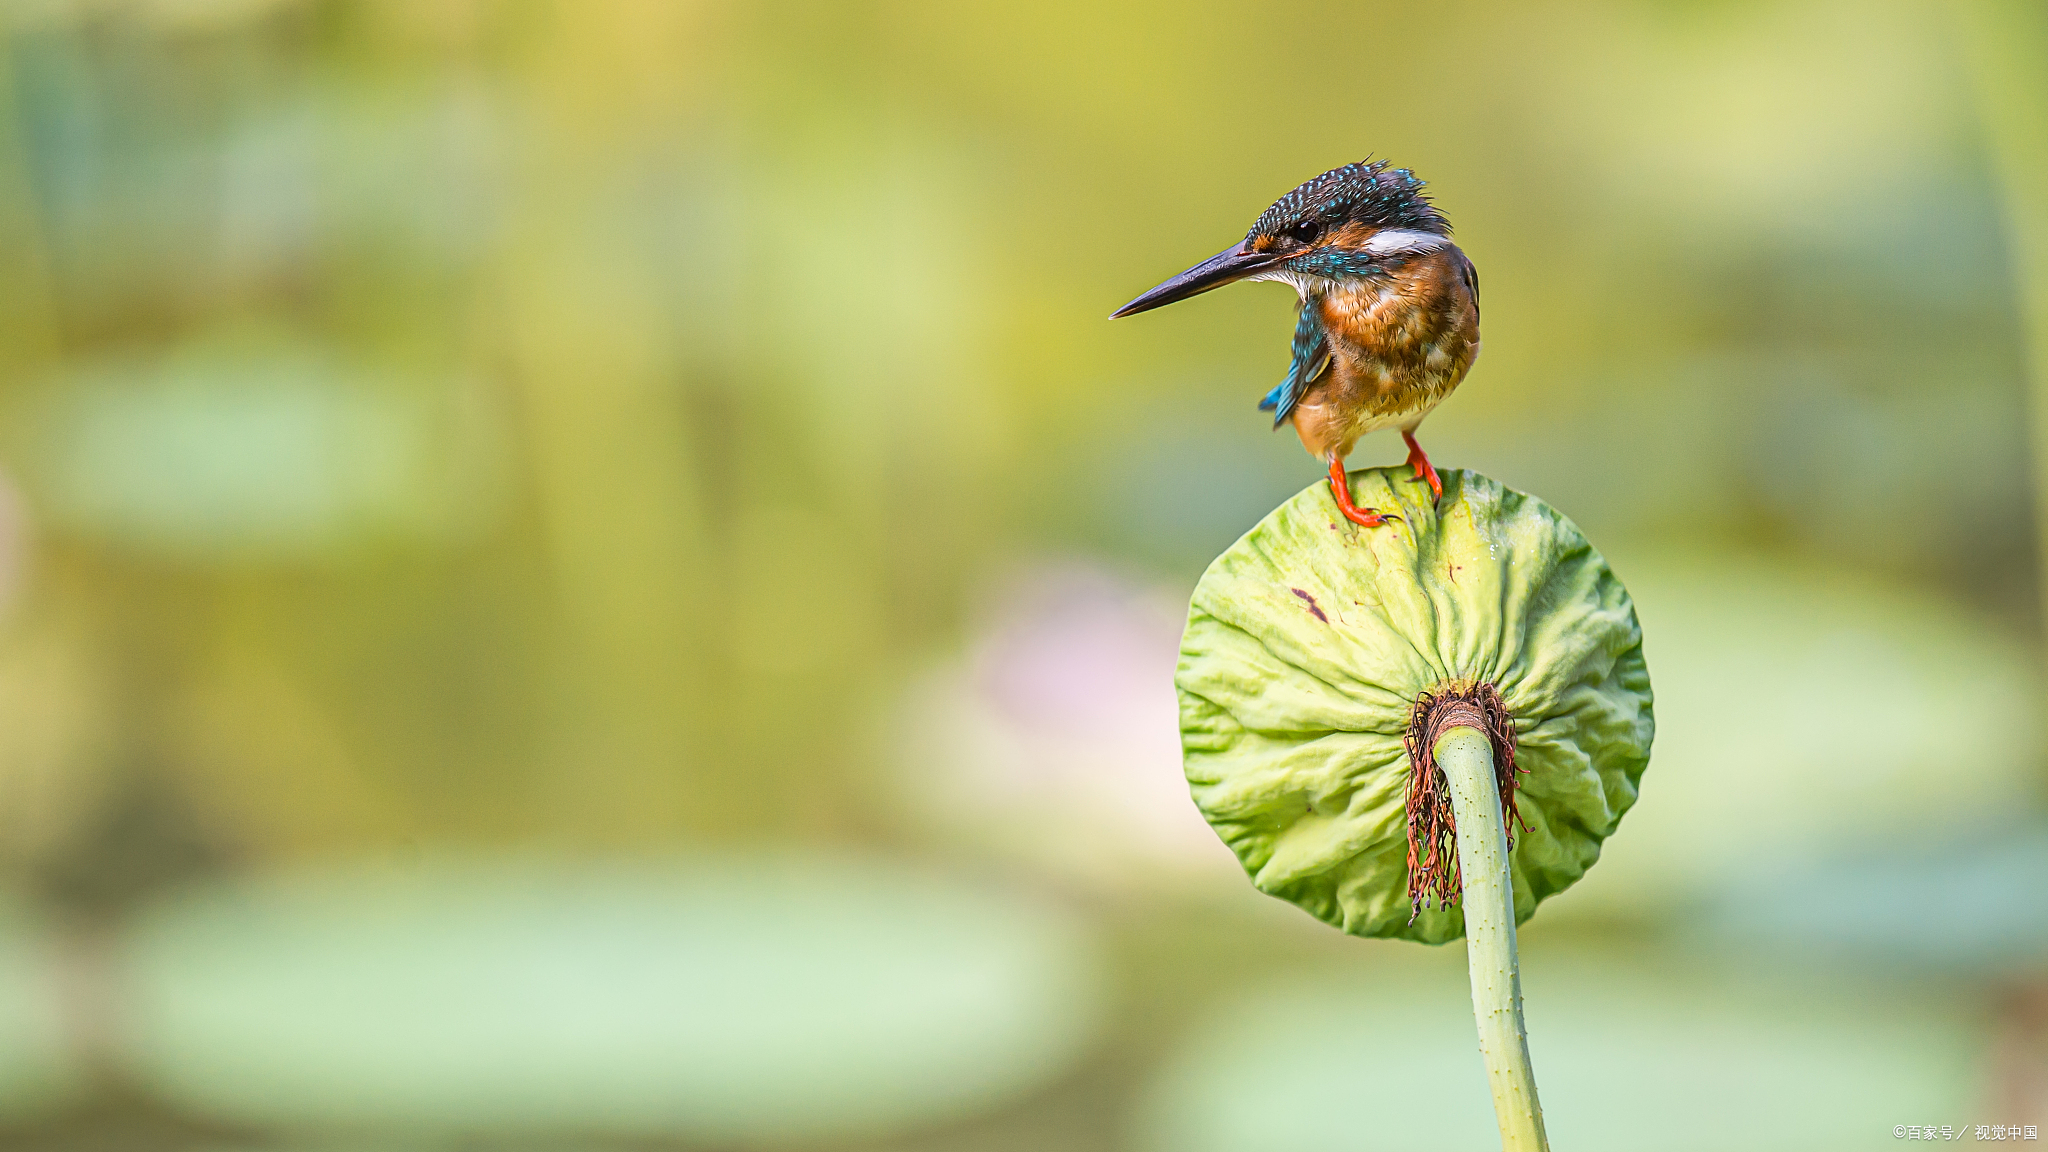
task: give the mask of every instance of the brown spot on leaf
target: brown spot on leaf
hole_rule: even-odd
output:
[[[1311,594],[1300,588],[1290,588],[1293,594],[1304,601],[1314,616],[1319,620],[1327,624],[1328,618]]]

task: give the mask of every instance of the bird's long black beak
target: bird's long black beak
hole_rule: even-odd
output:
[[[1252,251],[1240,243],[1192,267],[1151,289],[1114,312],[1110,318],[1118,318],[1146,311],[1193,296],[1241,279],[1273,265],[1279,259],[1274,255]]]

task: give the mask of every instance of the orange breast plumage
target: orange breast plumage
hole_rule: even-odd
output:
[[[1330,352],[1330,366],[1306,391],[1291,418],[1305,448],[1317,458],[1344,457],[1363,434],[1390,426],[1411,430],[1461,382],[1479,352],[1479,316],[1475,278],[1463,253],[1448,243],[1413,256],[1387,275],[1333,284],[1308,306],[1320,308]]]

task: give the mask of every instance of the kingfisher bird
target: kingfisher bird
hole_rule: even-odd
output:
[[[1414,434],[1419,425],[1462,381],[1480,351],[1478,281],[1473,264],[1451,240],[1451,225],[1422,192],[1425,185],[1410,169],[1393,169],[1386,160],[1365,160],[1323,173],[1282,196],[1261,214],[1241,242],[1150,289],[1112,314],[1112,319],[1143,312],[1240,280],[1277,280],[1293,285],[1300,299],[1288,373],[1258,406],[1274,413],[1274,427],[1291,422],[1305,449],[1328,466],[1332,495],[1345,518],[1369,528],[1399,517],[1354,505],[1343,462],[1362,435],[1391,426],[1401,429],[1415,478],[1441,499],[1442,483]]]

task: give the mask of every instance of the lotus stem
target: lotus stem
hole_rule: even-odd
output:
[[[1434,744],[1434,758],[1449,785],[1456,822],[1456,839],[1471,988],[1481,1052],[1487,1071],[1504,1152],[1549,1152],[1529,1054],[1521,1002],[1512,883],[1508,867],[1507,840],[1490,739],[1477,727],[1450,727]]]

